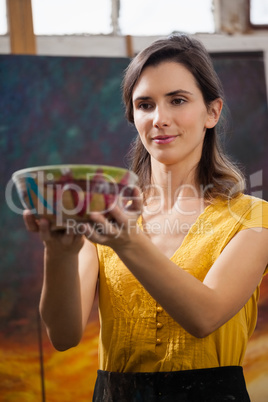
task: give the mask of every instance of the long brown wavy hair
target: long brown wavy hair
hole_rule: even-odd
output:
[[[123,99],[125,104],[126,116],[129,122],[134,123],[132,98],[134,87],[137,81],[146,67],[151,66],[155,66],[164,61],[174,61],[184,66],[192,73],[198,86],[202,93],[205,104],[208,110],[213,101],[219,98],[224,99],[224,95],[221,82],[214,69],[210,56],[202,43],[197,39],[184,34],[176,34],[164,39],[160,39],[154,42],[148,47],[139,53],[131,62],[125,72],[122,84]],[[197,184],[202,186],[206,190],[204,196],[207,200],[213,200],[216,196],[223,199],[232,198],[243,192],[245,185],[244,175],[236,165],[229,158],[223,151],[220,142],[218,129],[219,123],[215,127],[207,129],[204,140],[201,158],[196,168],[195,179]],[[142,143],[138,134],[133,144],[129,154],[131,163],[130,168],[139,176],[139,185],[143,192],[147,185],[151,184],[151,164],[150,155]]]

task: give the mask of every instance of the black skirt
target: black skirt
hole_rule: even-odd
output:
[[[216,367],[215,368],[169,372],[143,373],[121,373],[98,370],[98,374],[93,397],[93,402],[194,402],[221,402],[226,401],[251,402],[247,391],[242,367],[238,366]]]

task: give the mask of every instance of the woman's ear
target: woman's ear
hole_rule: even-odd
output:
[[[216,98],[210,105],[208,111],[207,122],[206,120],[205,128],[213,128],[217,123],[220,117],[223,105],[223,102],[221,98]]]

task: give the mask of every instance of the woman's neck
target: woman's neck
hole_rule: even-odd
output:
[[[146,197],[147,203],[158,203],[160,202],[165,210],[170,210],[178,200],[184,201],[203,198],[200,187],[196,184],[195,175],[195,168],[189,168],[174,166],[168,166],[161,164],[155,164],[152,167],[152,171],[151,184],[147,190],[148,197]]]

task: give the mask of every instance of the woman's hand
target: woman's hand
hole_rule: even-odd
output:
[[[109,211],[109,215],[95,212],[90,214],[90,223],[88,223],[86,227],[85,236],[93,242],[109,246],[115,249],[119,246],[121,247],[127,244],[131,241],[132,237],[136,235],[140,230],[137,224],[137,220],[141,213],[142,209],[142,196],[137,188],[134,188],[132,196],[128,198],[128,202],[124,205],[120,202]]]
[[[53,252],[64,252],[68,251],[69,253],[76,254],[79,252],[83,245],[84,239],[80,234],[76,234],[72,231],[59,230],[51,231],[50,224],[48,220],[44,219],[37,220],[33,214],[29,210],[25,210],[23,214],[23,218],[27,231],[39,233],[40,238],[43,242],[46,248],[48,248]]]

